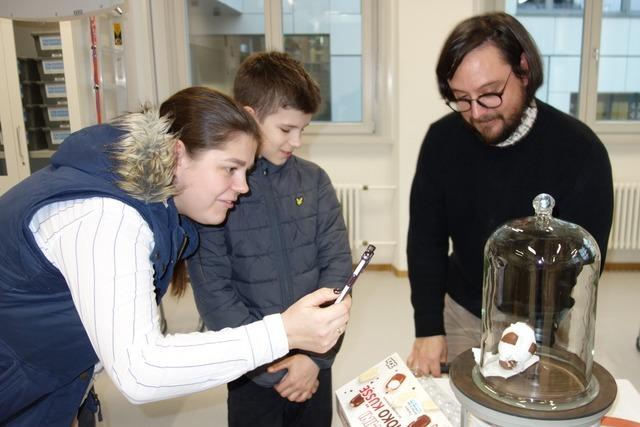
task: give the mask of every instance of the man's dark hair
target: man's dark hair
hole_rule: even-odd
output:
[[[499,49],[504,59],[511,67],[515,75],[519,78],[527,77],[526,100],[527,104],[532,100],[538,88],[542,85],[543,79],[542,61],[537,47],[531,36],[520,22],[512,16],[505,13],[490,13],[482,15],[475,16],[463,21],[456,26],[447,39],[441,51],[436,70],[440,94],[446,100],[451,100],[455,98],[449,85],[449,81],[453,76],[466,55],[476,48],[486,43],[490,43]],[[528,70],[521,68],[520,61],[522,53],[528,62]]]

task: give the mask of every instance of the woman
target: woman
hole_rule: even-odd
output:
[[[333,346],[347,324],[350,302],[325,308],[317,307],[336,296],[328,289],[309,295],[287,310],[244,327],[219,331],[165,336],[160,333],[157,303],[166,291],[174,274],[184,270],[175,265],[194,251],[198,241],[191,220],[206,224],[220,224],[239,196],[247,192],[246,171],[251,168],[261,134],[250,116],[227,97],[207,88],[191,88],[178,92],[162,104],[159,112],[151,110],[124,116],[112,125],[93,126],[72,134],[53,156],[50,167],[37,172],[0,197],[0,348],[0,425],[70,425],[86,395],[97,363],[101,364],[114,383],[132,403],[144,403],[183,395],[225,383],[256,367],[285,355],[291,347],[324,353]]]

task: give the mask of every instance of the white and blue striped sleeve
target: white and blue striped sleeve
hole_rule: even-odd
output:
[[[162,335],[160,331],[158,309],[155,302],[154,273],[150,257],[154,244],[153,235],[148,225],[134,208],[118,200],[110,198],[95,197],[53,203],[40,208],[31,221],[30,228],[43,254],[62,274],[66,280],[81,320],[96,353],[114,383],[132,403],[143,403],[181,396],[228,382],[248,371],[282,356],[288,352],[288,344],[281,316],[276,314],[242,327],[214,332]]]

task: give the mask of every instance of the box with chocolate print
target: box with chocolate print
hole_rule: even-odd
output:
[[[344,427],[440,427],[451,426],[450,422],[438,408],[398,354],[394,353],[336,390],[336,399],[337,411]]]

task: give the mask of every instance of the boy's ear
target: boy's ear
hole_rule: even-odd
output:
[[[257,119],[257,115],[255,111],[252,107],[248,106],[244,106],[245,111],[246,111],[253,116],[256,121]]]

